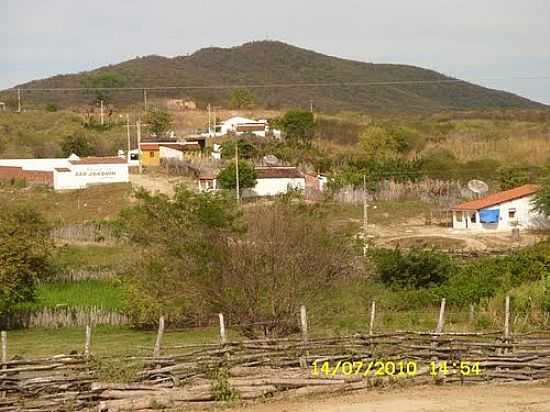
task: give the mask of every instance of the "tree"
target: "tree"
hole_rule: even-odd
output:
[[[498,175],[498,179],[500,183],[500,190],[507,190],[529,183],[531,179],[530,178],[529,167],[513,166],[504,166],[497,169]]]
[[[123,87],[127,84],[127,80],[125,76],[115,72],[107,72],[103,73],[91,73],[84,76],[81,80],[82,88],[91,89],[87,91],[95,96],[95,102],[103,101],[105,102],[110,99],[111,93],[107,90],[93,90],[96,89],[105,89]]]
[[[80,156],[89,156],[94,154],[94,149],[86,136],[80,132],[77,132],[64,138],[61,144],[63,155],[67,157],[73,154]]]
[[[20,303],[32,301],[34,297],[36,285],[39,279],[46,279],[52,272],[52,266],[50,260],[50,255],[53,248],[49,233],[49,227],[41,216],[35,211],[27,207],[4,205],[0,220],[0,314],[8,312]]]
[[[239,161],[239,186],[240,190],[256,187],[256,172],[253,164],[247,161]],[[220,172],[217,178],[220,185],[223,189],[236,189],[236,167],[234,162],[233,162]]]
[[[149,130],[157,136],[162,136],[170,129],[172,121],[172,116],[167,111],[156,109],[148,112],[145,118],[145,120],[149,126]]]
[[[452,273],[453,269],[453,265],[449,256],[434,250],[413,249],[404,253],[398,248],[394,249],[377,249],[371,252],[371,257],[374,262],[381,281],[387,285],[404,288],[410,288],[414,289],[419,288],[431,287],[439,285],[446,281]]]
[[[246,159],[252,159],[256,156],[258,151],[254,143],[244,139],[240,139],[236,141],[236,142],[232,140],[227,142],[222,145],[221,153],[223,158],[227,159],[231,159],[235,157],[235,146],[238,145],[238,150],[239,158]]]
[[[539,184],[540,190],[536,193],[534,201],[535,210],[538,211],[548,217],[550,217],[550,165],[545,168],[544,176],[540,180]]]
[[[247,89],[237,88],[232,91],[230,101],[230,107],[237,109],[250,109],[255,105],[256,101],[256,97],[251,91]]]
[[[315,124],[313,113],[306,111],[295,110],[286,112],[284,116],[274,123],[275,127],[280,128],[285,134],[288,141],[295,143],[300,143],[308,145],[310,144],[313,137],[313,132]]]
[[[297,330],[296,316],[300,304],[315,302],[320,293],[333,287],[335,280],[347,274],[350,258],[350,241],[326,225],[318,225],[324,217],[323,208],[283,198],[270,205],[248,209],[243,216],[233,201],[222,193],[196,193],[178,187],[174,199],[141,191],[136,194],[138,204],[122,213],[117,223],[118,235],[140,248],[140,261],[131,264],[129,295],[129,307],[135,324],[153,325],[162,313],[171,324],[197,324],[201,319],[206,320],[214,313],[222,312],[247,335],[254,336],[259,330],[270,335],[286,334]]]

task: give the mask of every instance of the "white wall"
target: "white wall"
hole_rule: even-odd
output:
[[[262,179],[257,179],[257,183],[254,189],[248,189],[243,192],[244,195],[251,196],[272,196],[280,194],[287,193],[290,188],[297,190],[305,190],[305,178],[264,178]]]
[[[496,209],[500,210],[499,222],[495,224],[485,224],[480,222],[479,211],[471,211],[467,212],[453,211],[453,229],[466,229],[476,231],[491,231],[510,230],[515,227],[522,229],[534,229],[540,226],[542,221],[546,220],[542,215],[532,210],[533,206],[533,200],[534,196],[528,196],[486,208],[491,210]],[[515,209],[516,213],[514,218],[509,218],[509,213],[511,209]],[[472,216],[475,212],[475,222],[472,222]],[[458,221],[458,217],[463,214],[462,221]]]
[[[169,147],[164,146],[160,146],[160,159],[173,159],[183,161],[184,159],[183,152]]]
[[[63,190],[82,189],[92,185],[116,183],[125,183],[129,182],[128,164],[100,164],[96,165],[72,165],[70,172],[60,172],[54,171],[54,190]]]

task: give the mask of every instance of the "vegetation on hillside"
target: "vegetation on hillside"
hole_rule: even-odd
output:
[[[83,73],[57,76],[20,85],[23,88],[66,88],[100,86],[112,87],[121,85],[139,87],[187,85],[216,86],[221,84],[243,85],[239,92],[201,89],[180,91],[176,90],[162,91],[165,98],[193,98],[204,106],[208,103],[236,107],[249,106],[254,103],[267,108],[294,107],[309,107],[311,101],[322,111],[354,110],[359,111],[410,111],[419,112],[462,109],[503,108],[535,108],[544,106],[513,94],[489,89],[465,82],[417,83],[395,84],[396,81],[442,81],[450,78],[434,71],[405,65],[365,63],[328,56],[275,41],[258,41],[227,49],[211,48],[200,50],[191,55],[168,58],[157,56],[140,57],[118,64]],[[73,92],[55,95],[56,103],[60,106],[89,102],[90,94]],[[118,104],[132,102],[141,99],[141,91],[113,92],[108,96],[98,96]],[[284,84],[297,86],[255,89],[253,97],[244,87],[250,84]],[[35,94],[27,97],[35,106],[50,103],[48,95]],[[312,83],[337,84],[331,87],[299,87],[299,85]],[[12,105],[15,97],[13,93],[0,94],[2,100]],[[368,83],[392,82],[392,84],[364,85],[345,85],[345,83]]]

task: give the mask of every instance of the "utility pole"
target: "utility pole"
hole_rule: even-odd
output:
[[[103,125],[104,125],[104,101],[102,100],[100,100],[100,124]]]
[[[147,112],[147,105],[148,107],[147,100],[147,90],[145,89],[143,89],[143,97],[144,107],[144,111]]]
[[[139,174],[142,174],[142,158],[143,154],[141,150],[141,121],[137,120],[136,124],[137,134],[138,157],[138,165]]]
[[[17,112],[20,113],[21,113],[22,109],[21,96],[21,90],[19,87],[17,90],[18,105],[18,109]]]
[[[236,141],[235,144],[235,158],[236,178],[236,193],[237,203],[240,207],[240,201],[241,203],[240,196],[240,186],[239,165],[239,160],[238,145],[238,141]]]
[[[130,115],[128,112],[127,117],[127,157],[128,163],[130,160],[131,142],[130,120]]]
[[[366,256],[368,248],[368,237],[367,239],[368,231],[368,213],[367,192],[366,177],[364,174],[363,179],[363,232],[364,242],[363,251],[363,255]]]
[[[208,134],[210,138],[211,136],[211,106],[212,105],[208,104]]]

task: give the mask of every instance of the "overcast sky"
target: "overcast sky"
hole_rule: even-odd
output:
[[[187,54],[207,46],[230,47],[252,40],[273,39],[336,56],[377,63],[399,63],[417,65],[494,88],[502,89],[550,104],[550,0],[343,0],[337,1],[301,0],[216,0],[189,1],[185,0],[0,0],[0,88],[8,88],[16,84],[57,74],[82,71],[148,54],[171,56]],[[524,80],[519,77],[546,76],[544,80]],[[502,80],[484,80],[497,77]]]

